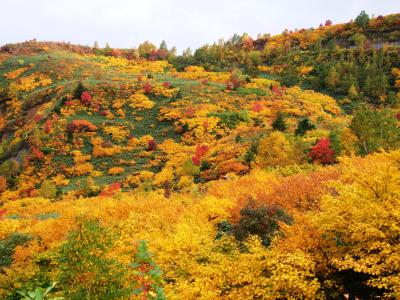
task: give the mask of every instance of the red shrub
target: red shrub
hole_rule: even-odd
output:
[[[169,82],[163,82],[163,86],[166,88],[170,88],[171,87],[171,83]]]
[[[200,166],[201,160],[201,158],[197,156],[193,156],[192,159],[192,163],[196,166]]]
[[[157,142],[156,144],[155,140],[150,140],[149,142],[148,140],[147,150],[149,151],[153,151],[157,149]]]
[[[261,102],[255,102],[252,106],[252,111],[257,112],[257,113],[263,110],[264,107],[263,106]]]
[[[184,114],[185,117],[192,118],[195,116],[195,111],[193,107],[188,107]]]
[[[209,148],[207,145],[197,145],[196,148],[195,156],[196,154],[196,156],[201,158],[203,156],[208,152]]]
[[[82,91],[81,97],[81,101],[83,105],[88,106],[92,103],[91,102],[92,98],[89,92],[85,91],[83,93]]]
[[[147,81],[144,85],[143,87],[145,95],[146,94],[150,94],[152,91],[152,87],[151,83]]]
[[[234,88],[233,83],[231,82],[226,82],[226,90],[233,90]]]
[[[42,116],[40,115],[35,115],[34,120],[35,122],[39,122],[42,118]]]
[[[49,134],[51,132],[52,126],[52,122],[49,118],[48,121],[47,119],[44,125],[44,130],[46,134]]]
[[[42,160],[44,157],[44,153],[40,150],[37,148],[33,146],[31,148],[32,156],[30,157],[31,159]]]
[[[168,52],[164,49],[159,49],[158,48],[157,53],[158,58],[164,59],[168,56]]]
[[[118,57],[122,55],[122,54],[121,50],[117,49],[113,49],[111,52],[111,56],[116,57]]]
[[[273,85],[271,89],[272,89],[273,94],[280,96],[282,96],[281,89],[277,86]]]
[[[68,131],[73,132],[92,131],[96,131],[97,129],[98,128],[89,121],[85,120],[73,120],[68,126]]]
[[[105,190],[101,191],[100,196],[105,197],[112,197],[115,193],[120,191],[121,189],[121,183],[117,182],[110,184]]]
[[[334,150],[329,147],[331,142],[329,138],[321,138],[317,143],[316,145],[312,147],[310,152],[308,154],[309,157],[311,157],[312,161],[315,162],[323,164],[328,164],[333,163],[335,158],[334,155]]]

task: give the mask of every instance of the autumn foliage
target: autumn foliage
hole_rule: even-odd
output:
[[[324,164],[329,164],[334,162],[335,158],[334,154],[334,150],[330,148],[331,142],[329,138],[323,138],[318,141],[316,145],[311,148],[309,154],[308,152],[308,156],[313,160],[311,161],[319,163]]]

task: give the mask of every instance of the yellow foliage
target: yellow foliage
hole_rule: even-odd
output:
[[[151,180],[153,178],[154,174],[153,172],[144,170],[145,171],[140,171],[138,174],[128,175],[124,182],[126,184],[132,186],[137,186],[144,182]]]
[[[18,82],[16,81],[11,83],[9,87],[11,91],[23,91],[25,92],[30,91],[36,88],[41,86],[44,87],[49,85],[53,82],[49,76],[39,73],[36,72],[28,76],[20,78]]]
[[[92,145],[93,145],[92,154],[94,157],[111,156],[118,154],[124,151],[124,148],[120,146],[116,145],[108,147],[103,147],[103,141],[101,137],[95,137],[91,139]]]
[[[103,129],[105,133],[111,135],[113,140],[120,142],[125,141],[128,137],[130,133],[130,131],[127,127],[123,126],[107,126],[103,128]]]
[[[120,174],[124,172],[124,168],[120,167],[112,167],[108,169],[108,174],[111,175],[115,175]]]
[[[155,104],[154,102],[150,100],[147,96],[141,93],[136,93],[129,97],[129,106],[133,107],[131,108],[144,109],[151,109]]]
[[[157,85],[152,88],[152,92],[157,96],[160,96],[168,98],[174,98],[179,92],[179,88],[167,88],[163,86],[159,85]]]
[[[394,242],[400,233],[399,221],[400,203],[400,171],[398,165],[400,158],[400,150],[390,153],[382,153],[372,156],[367,160],[354,159],[346,158],[342,159],[343,179],[353,181],[345,185],[341,182],[336,182],[331,185],[336,190],[335,194],[328,194],[323,197],[321,211],[314,214],[313,219],[322,232],[333,244],[326,253],[331,264],[340,270],[353,270],[370,276],[366,283],[370,286],[388,291],[387,298],[400,296],[400,246],[399,242]]]
[[[18,69],[17,69],[4,74],[4,77],[10,80],[16,79],[18,77],[30,68],[26,67],[23,67]]]
[[[280,166],[288,164],[292,161],[292,150],[288,141],[283,133],[275,131],[268,136],[262,139],[259,144],[258,149],[258,153],[256,157],[256,164],[263,168],[269,167]]]

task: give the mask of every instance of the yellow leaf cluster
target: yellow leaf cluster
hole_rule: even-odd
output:
[[[129,97],[129,106],[133,108],[142,109],[151,109],[155,104],[154,102],[150,100],[147,96],[141,93],[135,93]]]

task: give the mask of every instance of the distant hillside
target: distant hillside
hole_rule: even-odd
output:
[[[343,105],[348,110],[353,109],[349,101],[365,102],[377,105],[385,105],[389,107],[399,102],[400,97],[399,93],[400,43],[400,14],[381,16],[371,19],[364,11],[352,22],[334,25],[328,20],[317,28],[313,28],[294,30],[286,30],[281,34],[273,36],[266,34],[254,40],[247,34],[239,35],[235,34],[230,40],[211,45],[206,45],[196,50],[193,56],[187,55],[171,58],[171,61],[177,69],[182,69],[187,65],[200,65],[209,70],[229,70],[235,67],[240,68],[250,75],[257,76],[261,73],[265,74],[270,78],[279,80],[286,86],[298,85],[318,91],[330,94],[343,99]]]

